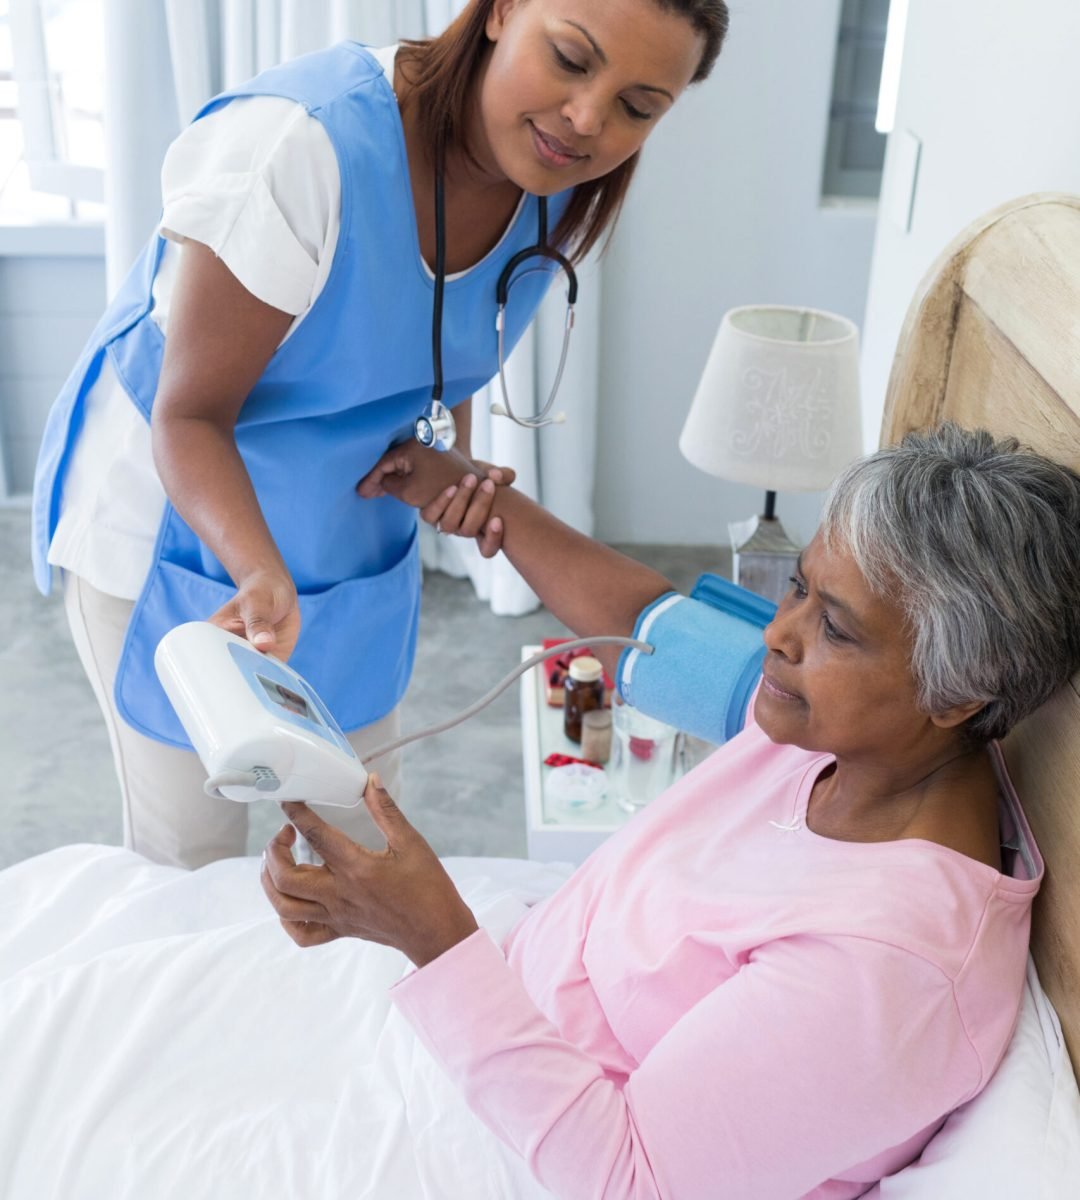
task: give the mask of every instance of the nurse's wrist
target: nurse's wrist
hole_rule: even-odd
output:
[[[282,587],[295,591],[295,586],[290,572],[275,544],[271,543],[269,547],[261,546],[245,552],[235,553],[224,564],[238,589],[257,581]]]
[[[273,596],[275,603],[295,602],[297,591],[291,576],[287,571],[266,567],[252,570],[235,581],[238,594],[259,593],[265,596]]]

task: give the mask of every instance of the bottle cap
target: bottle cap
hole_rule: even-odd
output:
[[[571,659],[569,670],[569,677],[578,682],[591,682],[602,679],[603,674],[603,666],[596,658],[586,655]]]

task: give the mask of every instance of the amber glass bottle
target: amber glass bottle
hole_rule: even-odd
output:
[[[571,741],[580,744],[582,733],[582,717],[583,713],[603,707],[604,694],[603,667],[597,659],[586,655],[571,660],[564,686],[564,732]]]

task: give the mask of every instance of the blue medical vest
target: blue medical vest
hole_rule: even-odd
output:
[[[391,444],[402,439],[430,397],[433,281],[421,257],[402,126],[392,86],[369,51],[357,43],[344,43],[272,69],[208,103],[195,120],[239,96],[274,95],[296,100],[324,125],[336,152],[341,174],[340,233],[329,277],[310,312],[274,355],[241,410],[234,435],[268,525],[297,585],[303,627],[290,664],[313,684],[344,729],[355,729],[382,717],[398,703],[408,683],[415,649],[420,579],[416,512],[393,498],[360,499],[354,487]],[[151,290],[165,242],[154,235],[102,318],[49,415],[37,465],[32,516],[33,558],[37,586],[47,595],[52,581],[47,555],[58,517],[64,472],[82,422],[84,401],[107,356],[126,392],[149,421],[163,357],[164,336],[150,316]],[[159,639],[176,624],[210,616],[236,591],[222,565],[168,503],[162,519],[151,568],[129,623],[115,685],[116,706],[129,725],[159,741],[186,747],[188,741],[155,675],[151,659]],[[488,382],[497,371],[495,282],[509,257],[537,240],[537,200],[530,195],[496,251],[445,287],[443,332],[444,400],[452,407]],[[508,346],[517,343],[552,279],[546,270],[516,283],[507,311]],[[570,198],[566,192],[550,201],[553,228]]]

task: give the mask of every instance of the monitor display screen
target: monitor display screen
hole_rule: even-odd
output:
[[[322,724],[320,717],[303,695],[278,682],[267,678],[260,674],[256,673],[256,677],[266,693],[275,704],[287,711],[298,715],[316,724]]]

